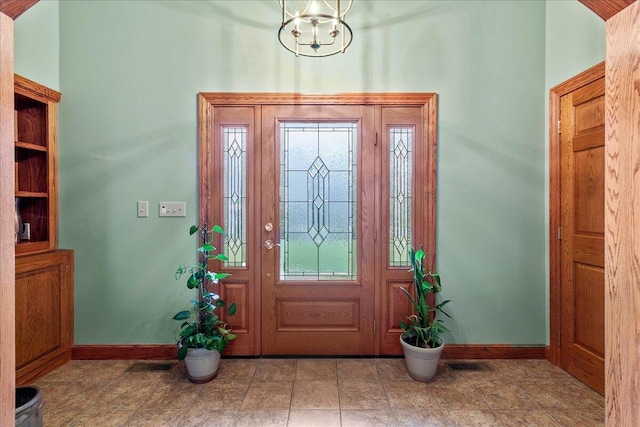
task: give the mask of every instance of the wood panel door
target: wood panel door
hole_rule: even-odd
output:
[[[604,394],[604,200],[605,142],[604,77],[561,97],[561,136],[560,161],[561,227],[560,231],[561,283],[561,364],[563,368],[599,392]]]
[[[374,149],[375,137],[374,108],[365,106],[297,105],[263,106],[262,177],[263,194],[261,219],[263,240],[262,255],[262,354],[372,355],[375,348],[374,314],[375,281],[374,270],[375,188]]]

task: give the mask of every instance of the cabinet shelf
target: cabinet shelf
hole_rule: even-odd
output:
[[[31,150],[41,152],[47,152],[49,149],[45,146],[40,145],[26,142],[19,141],[15,141],[15,147],[19,149]]]
[[[25,198],[47,198],[48,196],[49,195],[45,192],[37,192],[21,191],[17,191],[15,195],[16,197]]]

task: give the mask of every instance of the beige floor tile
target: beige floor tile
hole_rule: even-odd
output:
[[[106,381],[119,379],[126,375],[124,371],[134,362],[125,360],[72,360],[59,368],[46,375],[42,380],[47,381]]]
[[[84,412],[79,416],[74,418],[73,421],[68,424],[68,427],[84,427],[89,426],[112,427],[120,427],[126,425],[128,420],[134,415],[135,411],[131,410],[122,410],[114,411],[110,409],[101,408],[103,409],[91,409]],[[43,423],[48,426],[50,424]]]
[[[289,411],[282,409],[265,409],[261,410],[249,410],[240,412],[237,417],[235,426],[238,427],[282,427],[287,426]]]
[[[102,398],[96,402],[96,407],[108,409],[115,411],[123,410],[124,411],[136,410],[146,403],[151,396],[157,389],[158,383],[150,381],[142,381],[129,378],[126,378],[121,381],[112,381],[106,386]]]
[[[495,410],[494,413],[501,424],[506,427],[557,427],[557,425],[551,417],[542,409],[521,409],[519,410]]]
[[[518,386],[538,404],[544,408],[574,409],[587,408],[593,408],[593,404],[598,400],[599,395],[595,394],[590,389],[586,390],[584,385],[578,384],[571,380],[534,380],[526,381],[517,381]]]
[[[473,385],[483,399],[491,409],[540,409],[540,406],[526,394],[516,385],[512,383],[496,380],[478,382]]]
[[[493,411],[487,410],[472,410],[463,409],[459,410],[451,410],[445,411],[450,424],[453,427],[503,427],[503,424],[499,420],[497,416]]]
[[[201,394],[200,392],[201,388],[196,385],[189,382],[182,382],[169,381],[165,382],[159,382],[155,383],[155,389],[144,405],[145,408],[152,409],[167,409],[186,410],[190,408],[195,400],[196,402]]]
[[[582,409],[548,409],[547,412],[560,426],[567,427],[573,427],[577,426],[584,427],[603,427],[605,424],[605,416],[604,411],[593,409],[584,410]]]
[[[448,419],[445,412],[441,410],[435,410],[427,406],[421,409],[397,409],[393,411],[396,421],[396,426],[413,427],[449,427]]]
[[[339,409],[339,402],[337,381],[335,379],[330,381],[322,380],[309,380],[305,381],[297,380],[294,382],[293,395],[291,406],[292,409]]]
[[[436,381],[427,385],[428,391],[433,394],[435,401],[439,404],[442,409],[477,409],[481,410],[488,409],[488,406],[474,387],[469,383],[465,381],[443,383]]]
[[[383,383],[387,398],[392,409],[413,409],[428,408],[432,407],[439,408],[439,406],[435,400],[433,394],[428,392],[428,384],[423,383],[410,380],[411,381],[386,381]]]
[[[198,391],[202,397],[197,399],[192,402],[193,408],[205,408],[209,407],[215,402],[222,398],[224,401],[224,409],[236,411],[240,409],[242,403],[246,395],[250,384],[248,380],[222,380],[217,378],[214,380],[204,384],[193,385]]]
[[[340,409],[291,409],[289,415],[288,427],[341,427]]]
[[[83,410],[76,410],[65,408],[56,408],[49,405],[45,402],[45,405],[43,411],[43,425],[49,427],[60,427],[67,426],[71,423],[85,411]]]
[[[75,411],[85,410],[96,405],[103,397],[108,389],[110,382],[68,381],[62,381],[54,383],[49,383],[43,389],[43,399],[46,407]]]
[[[179,427],[208,427],[212,426],[221,427],[233,427],[239,411],[219,409],[217,406],[212,411],[212,407],[210,404],[209,407],[194,407],[187,411],[184,417],[180,422]],[[226,401],[223,406],[223,407],[227,408]]]
[[[295,376],[297,360],[293,359],[264,359],[260,361],[253,377],[253,381],[294,381]]]
[[[339,387],[340,409],[389,409],[389,404],[381,381],[376,379],[371,380],[351,380],[341,379],[339,383]]]
[[[337,363],[335,359],[299,359],[297,363],[295,380],[331,380],[337,378]]]
[[[375,361],[380,378],[384,380],[396,380],[407,381],[411,379],[407,372],[406,364],[403,358],[395,358],[393,359],[378,359]]]
[[[374,410],[352,410],[344,409],[341,411],[342,427],[382,427],[386,426],[393,427],[397,426],[393,413],[389,410],[382,410],[378,409]]]
[[[511,359],[507,360],[492,360],[490,363],[500,372],[511,378],[521,380],[529,380],[533,379],[548,380],[554,379],[563,380],[573,379],[571,375],[551,363],[546,360],[528,359],[530,360],[520,359]]]
[[[488,372],[452,371],[442,362],[435,382],[426,384],[407,379],[403,358],[366,359],[223,359],[218,379],[205,384],[191,384],[186,377],[183,363],[177,364],[170,372],[152,371],[135,375],[124,371],[135,361],[73,361],[34,383],[44,391],[44,425],[48,427],[69,426],[178,426],[183,427],[206,426],[313,426],[478,426],[559,426],[604,427],[604,398],[546,361],[517,361],[487,360]],[[211,412],[211,404],[219,408],[221,401],[225,408]],[[288,378],[283,382],[272,378]]]
[[[253,382],[249,387],[246,395],[241,406],[242,411],[248,410],[269,409],[289,409],[291,402],[293,383],[292,381],[263,381],[259,382]]]
[[[179,426],[182,419],[184,419],[185,413],[184,411],[172,410],[150,410],[142,409],[135,412],[128,421],[126,425],[128,427],[136,426],[137,427],[175,427]]]
[[[379,379],[378,371],[374,359],[337,359],[338,376],[339,380],[346,379],[356,379],[360,380],[375,379]]]
[[[259,363],[259,360],[255,359],[223,359],[220,362],[218,378],[217,376],[216,380],[234,380],[251,381]]]

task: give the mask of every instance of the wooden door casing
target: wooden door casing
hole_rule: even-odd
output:
[[[580,379],[600,393],[604,393],[604,215],[605,144],[604,78],[601,78],[561,97],[560,193],[561,197],[561,238],[560,249],[561,267],[560,276],[561,298],[561,367]]]
[[[433,270],[435,266],[436,123],[437,95],[432,93],[378,93],[330,95],[314,95],[259,93],[199,93],[200,193],[200,214],[211,223],[221,222],[223,214],[221,206],[222,192],[220,184],[223,172],[219,162],[223,155],[214,142],[222,122],[215,121],[223,116],[224,109],[234,107],[236,112],[227,116],[226,123],[237,125],[253,122],[253,131],[249,132],[248,158],[260,163],[250,168],[248,181],[250,189],[247,232],[247,257],[253,269],[244,273],[247,279],[241,279],[237,271],[222,270],[233,274],[222,283],[226,290],[234,279],[242,283],[238,304],[247,306],[247,329],[229,348],[231,355],[263,355],[263,339],[269,339],[260,302],[276,300],[274,291],[266,291],[265,281],[278,279],[265,267],[274,265],[274,256],[265,251],[263,244],[266,239],[276,240],[279,236],[264,229],[266,222],[278,223],[266,218],[276,218],[277,204],[265,202],[278,183],[275,166],[264,170],[264,165],[274,161],[274,157],[262,149],[262,141],[275,137],[273,123],[264,123],[262,111],[276,106],[290,108],[318,106],[327,111],[337,111],[347,106],[374,110],[373,129],[365,138],[373,173],[367,175],[374,190],[365,196],[373,199],[374,208],[370,218],[365,218],[365,233],[371,241],[360,253],[371,260],[373,288],[369,288],[373,293],[372,315],[359,315],[352,322],[352,329],[361,328],[367,331],[358,351],[344,354],[389,355],[399,354],[398,337],[400,333],[397,323],[410,312],[405,298],[393,298],[392,291],[411,284],[411,274],[407,268],[398,268],[387,278],[386,259],[388,217],[383,196],[384,185],[388,185],[388,179],[381,176],[384,162],[389,154],[383,151],[385,130],[382,124],[382,116],[387,117],[386,125],[413,126],[415,130],[415,146],[413,198],[416,202],[413,209],[412,243],[419,244],[424,243],[427,250],[427,266]],[[314,308],[314,304],[308,302],[290,310],[321,317],[323,308]],[[348,304],[358,299],[349,295],[338,309],[341,315],[355,309]],[[336,350],[308,349],[309,354],[339,354]],[[300,354],[294,348],[279,350],[277,354]],[[289,335],[284,344],[292,346],[299,340]],[[238,331],[236,324],[244,315],[229,319]],[[284,298],[287,294],[280,294],[281,299],[288,304],[293,300]],[[277,254],[277,246],[271,253]]]

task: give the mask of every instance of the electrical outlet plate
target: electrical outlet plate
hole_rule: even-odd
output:
[[[137,204],[137,216],[140,217],[148,217],[149,215],[148,205],[148,201],[138,201]]]
[[[186,202],[159,202],[159,217],[186,217]]]

